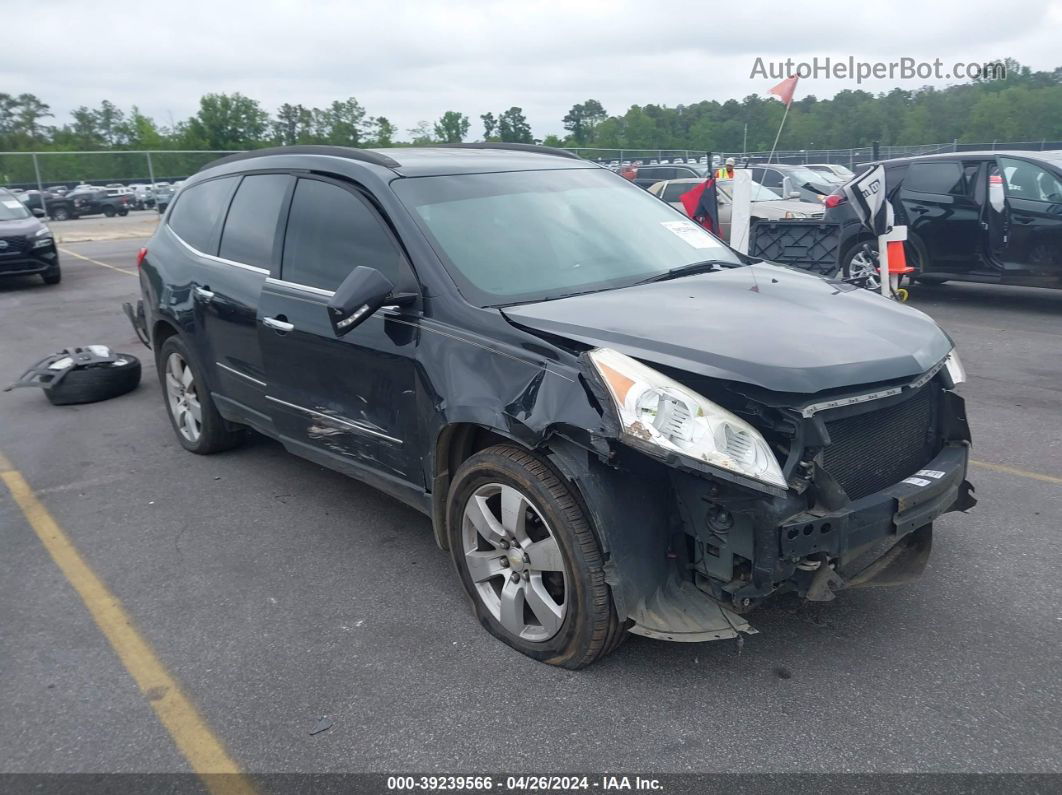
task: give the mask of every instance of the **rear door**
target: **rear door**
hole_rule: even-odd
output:
[[[916,235],[924,245],[928,258],[926,271],[965,272],[976,269],[984,243],[980,206],[973,196],[976,179],[970,179],[962,161],[944,161],[932,160],[911,162],[897,196],[898,202],[911,234]]]
[[[1002,177],[1002,186],[1005,198],[1005,241],[999,253],[1003,261],[1007,278],[1025,281],[1062,282],[1062,174],[1044,164],[1018,158],[1001,156],[997,158]]]
[[[279,223],[285,214],[295,178],[287,173],[251,173],[242,177],[230,202],[221,233],[217,260],[210,260],[209,281],[198,287],[197,297],[201,315],[212,350],[212,361],[217,369],[217,389],[243,413],[254,412],[258,421],[268,416],[265,400],[266,376],[258,339],[257,310],[266,278],[279,275],[282,240]]]
[[[418,309],[383,308],[343,337],[336,338],[326,312],[327,303],[340,283],[357,266],[373,267],[385,274],[401,292],[416,290],[416,282],[402,249],[373,203],[354,186],[322,177],[299,177],[293,193],[282,250],[280,277],[265,282],[258,314],[258,333],[264,362],[268,406],[276,428],[289,449],[335,467],[364,475],[366,470],[388,479],[411,482],[424,489],[419,457],[424,448],[416,404],[415,358],[420,329]]]

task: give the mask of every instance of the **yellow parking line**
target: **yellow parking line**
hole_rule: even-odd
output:
[[[131,618],[122,605],[84,560],[69,539],[34,493],[22,475],[0,453],[0,476],[47,551],[79,595],[97,624],[195,773],[201,777],[206,788],[216,795],[240,795],[253,793],[254,789],[189,699],[182,692],[178,684],[155,654],[149,644],[135,629]]]
[[[971,463],[982,468],[997,472],[1018,476],[1049,483],[1062,485],[1062,477],[1044,474],[992,463],[971,459]]]
[[[60,247],[59,250],[63,253],[99,266],[107,268],[128,275],[137,275],[135,271],[124,269],[80,254],[65,248]]]

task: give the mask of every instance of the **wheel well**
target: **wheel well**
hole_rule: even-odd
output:
[[[152,347],[157,358],[159,351],[166,340],[170,337],[178,334],[178,329],[169,322],[165,320],[159,320],[153,325],[151,337]]]
[[[479,451],[501,443],[515,444],[522,447],[519,442],[482,426],[471,423],[455,423],[444,428],[436,441],[432,487],[432,519],[436,542],[441,549],[448,549],[445,514],[448,493],[452,475],[463,462]]]

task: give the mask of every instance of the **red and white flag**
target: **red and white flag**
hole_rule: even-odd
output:
[[[768,93],[775,95],[785,104],[788,109],[791,104],[799,76],[794,76],[784,80],[773,87],[769,89]]]

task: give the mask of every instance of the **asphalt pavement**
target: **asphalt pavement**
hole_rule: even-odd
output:
[[[49,288],[36,278],[0,280],[0,380],[13,380],[31,363],[61,347],[101,342],[142,358],[142,386],[125,396],[99,404],[53,408],[36,389],[0,393],[0,452],[18,470],[237,763],[249,772],[731,772],[758,771],[858,772],[1060,772],[1062,609],[1059,542],[1062,491],[1062,292],[956,284],[914,290],[912,304],[937,319],[957,342],[971,379],[964,386],[975,442],[971,474],[980,503],[969,515],[949,514],[938,522],[929,568],[915,585],[848,592],[827,606],[782,599],[749,617],[760,634],[737,643],[671,644],[636,637],[587,671],[568,672],[533,662],[492,639],[474,620],[447,556],[435,547],[428,519],[371,488],[288,454],[263,437],[229,454],[198,458],[180,448],[168,424],[153,362],[121,314],[120,303],[138,297],[135,256],[142,239],[63,244],[64,282]],[[188,771],[187,761],[8,491],[0,490],[0,772]],[[323,715],[332,728],[311,735]]]

